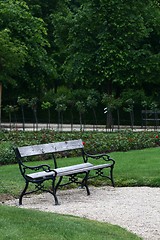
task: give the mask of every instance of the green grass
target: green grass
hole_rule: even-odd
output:
[[[156,148],[151,148],[140,150],[136,150],[125,152],[115,152],[110,155],[116,160],[116,162],[114,174],[115,178],[116,186],[145,186],[156,187],[160,187],[160,148],[158,147]]]
[[[46,213],[38,211],[32,210],[20,209],[20,208],[4,206],[0,205],[0,232],[1,240],[18,240],[16,239],[25,240],[61,240],[122,240],[135,240],[142,239],[135,235],[125,230],[120,227],[105,223],[101,223],[96,221],[93,221],[82,218],[51,213]]]
[[[160,147],[156,148],[152,148],[141,150],[136,150],[125,152],[114,152],[109,155],[114,158],[116,162],[114,172],[114,177],[116,186],[141,186],[160,187],[160,157],[159,159],[160,151]],[[0,167],[0,184],[1,182],[0,190],[0,194],[4,193],[12,195],[17,197],[23,188],[24,184],[24,180],[21,175],[17,163],[12,165],[5,165]],[[58,160],[59,166],[66,165],[70,165],[78,163],[81,161],[81,158],[63,158]],[[110,184],[110,181],[107,182],[102,179],[94,179],[91,184],[98,185],[105,185]],[[39,161],[40,162],[31,162],[26,164],[35,165],[40,164],[43,162]],[[53,166],[52,160],[46,161],[45,162]]]
[[[67,216],[50,213],[46,213],[30,210],[22,209],[0,205],[0,235],[2,240],[15,240],[19,239],[24,240],[32,239],[43,240],[50,239],[59,240],[63,239],[80,240],[88,239],[97,240],[111,240],[140,239],[138,237],[119,227],[104,223],[100,223],[95,221],[90,221],[86,219],[82,219],[77,217]],[[160,187],[160,161],[159,157],[160,153],[160,147],[152,148],[141,150],[137,150],[125,152],[114,152],[109,155],[114,158],[116,162],[114,171],[114,175],[116,186],[143,186]],[[17,197],[24,186],[24,180],[20,174],[17,164],[0,166],[0,195],[7,194]],[[80,162],[81,158],[65,158],[61,159],[58,159],[59,166],[75,164]],[[106,185],[110,182],[105,182],[102,179],[93,181],[95,185]],[[40,164],[43,162],[32,162],[26,164],[34,165]],[[52,166],[52,160],[44,161]]]

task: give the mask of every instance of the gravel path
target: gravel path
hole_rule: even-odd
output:
[[[114,188],[106,186],[98,188],[94,187],[90,187],[91,195],[87,197],[86,192],[82,189],[76,189],[61,191],[58,192],[58,197],[61,204],[57,206],[54,205],[52,195],[45,193],[35,196],[35,195],[24,198],[23,203],[23,208],[29,208],[50,212],[73,215],[104,222],[108,222],[112,224],[121,226],[121,227],[125,228],[141,237],[145,240],[160,240],[160,188],[138,187],[134,187]],[[5,202],[6,205],[17,206],[18,204],[18,199]]]

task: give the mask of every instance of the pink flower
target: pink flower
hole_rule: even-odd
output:
[[[158,137],[160,136],[156,135],[156,139],[160,138]]]
[[[82,144],[85,145],[86,144],[83,140]]]

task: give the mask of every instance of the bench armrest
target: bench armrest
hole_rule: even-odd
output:
[[[23,167],[23,172],[25,172],[28,168],[28,170],[37,171],[42,170],[46,172],[48,172],[52,171],[49,165],[45,164],[43,164],[36,166],[28,166],[21,162],[20,166],[21,164],[21,170]]]
[[[89,158],[96,159],[96,160],[101,159],[103,159],[105,161],[112,161],[114,166],[115,162],[115,160],[111,158],[108,154],[104,153],[98,154],[91,154],[84,152],[84,157],[86,161],[87,162]]]

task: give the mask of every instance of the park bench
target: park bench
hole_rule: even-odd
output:
[[[98,154],[94,155],[88,154],[84,151],[84,145],[81,139],[78,140],[73,140],[62,142],[49,143],[45,144],[18,147],[14,148],[20,171],[25,181],[25,186],[19,197],[19,205],[23,204],[22,203],[22,199],[24,195],[36,192],[40,190],[48,192],[52,194],[55,201],[55,205],[59,204],[57,196],[57,189],[72,183],[80,184],[80,187],[85,188],[87,192],[87,195],[91,195],[88,186],[88,179],[93,178],[98,176],[105,177],[111,180],[112,186],[114,186],[113,174],[113,170],[115,162],[109,155],[105,154]],[[67,166],[67,158],[63,158],[62,160],[65,166],[58,167],[58,157],[63,155],[67,156],[69,151],[75,151],[75,155],[81,154],[81,163]],[[53,167],[45,163],[37,166],[33,166],[29,163],[28,158],[33,158],[38,156],[44,159],[53,159]],[[89,162],[90,159],[95,160],[101,159],[105,163],[95,164]],[[44,182],[50,180],[51,180],[51,188],[49,189],[44,187]],[[30,183],[33,183],[35,188],[31,190],[27,191]],[[103,170],[108,168],[107,175]],[[94,171],[94,174],[89,175],[91,171]],[[65,181],[62,181],[64,177],[65,177]],[[27,163],[24,161],[28,161]]]
[[[142,113],[142,127],[145,125],[146,128],[148,124],[151,125],[155,124],[154,125],[154,128],[158,129],[156,128],[159,126],[160,116],[160,111],[158,110],[153,110],[155,111],[151,110],[142,110],[141,115]]]

